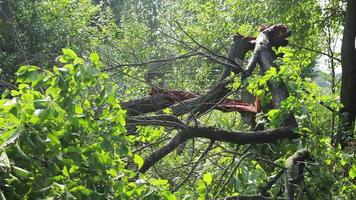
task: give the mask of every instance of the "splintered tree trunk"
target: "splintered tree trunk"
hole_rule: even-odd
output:
[[[356,0],[348,0],[347,4],[343,37],[341,53],[342,65],[342,73],[341,96],[341,102],[344,106],[340,113],[340,129],[335,142],[336,147],[339,143],[343,149],[353,137],[354,124],[356,113],[356,51],[355,47],[356,27]]]
[[[277,56],[272,49],[273,45],[277,48],[280,46],[284,46],[289,42],[285,38],[289,36],[290,32],[288,31],[286,26],[282,24],[277,24],[266,29],[260,33],[256,40],[256,44],[252,58],[251,58],[247,67],[245,76],[249,76],[253,71],[257,63],[259,64],[261,68],[262,74],[265,74],[270,68],[275,66],[274,61]],[[268,86],[271,92],[273,108],[280,108],[282,101],[288,97],[288,92],[285,85],[283,81],[275,82],[268,81]],[[297,126],[296,120],[293,114],[291,113],[284,122],[284,126]]]
[[[295,194],[296,185],[302,186],[303,184],[304,168],[305,166],[303,162],[311,158],[308,150],[306,149],[301,149],[297,151],[285,161],[286,177],[286,184],[285,189],[286,195],[288,200],[294,200]]]

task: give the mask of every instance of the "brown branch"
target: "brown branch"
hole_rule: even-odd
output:
[[[188,137],[184,132],[180,132],[169,141],[169,143],[168,143],[158,150],[154,152],[144,160],[144,164],[143,165],[139,170],[140,173],[144,173],[148,170],[156,163],[161,159],[170,153],[175,149],[179,146],[178,145],[184,142],[188,139]]]
[[[127,115],[134,116],[135,116],[148,113],[157,111],[168,107],[174,104],[174,100],[170,97],[165,95],[157,95],[153,96],[150,96],[137,99],[126,102],[121,103],[122,108],[127,110]]]
[[[171,138],[163,138],[163,139],[150,143],[140,147],[140,148],[133,150],[132,153],[134,154],[143,150],[144,149],[160,143],[163,142],[164,142],[169,139]]]
[[[274,61],[277,56],[272,49],[273,46],[277,48],[280,46],[284,46],[288,44],[287,38],[291,33],[284,24],[278,24],[265,29],[260,33],[256,39],[256,44],[253,55],[246,70],[246,76],[250,75],[254,69],[257,63],[258,63],[260,67],[263,75],[272,67],[275,66]],[[267,84],[271,92],[273,108],[280,108],[281,102],[286,99],[289,95],[285,85],[283,81],[275,81],[277,82],[268,81]],[[293,114],[290,114],[285,121],[283,125],[293,126],[297,126],[296,120]]]
[[[285,161],[286,175],[287,180],[286,181],[285,192],[288,200],[293,200],[295,196],[296,183],[300,185],[303,181],[304,177],[304,168],[305,166],[304,161],[310,159],[310,154],[308,150],[306,149],[301,149],[299,150],[298,150],[291,156]]]
[[[251,195],[243,196],[245,195],[242,195],[238,196],[232,196],[223,198],[220,200],[287,200],[284,198],[277,198],[267,197],[259,195]]]
[[[271,177],[270,178],[266,184],[262,187],[261,187],[260,191],[261,195],[266,196],[270,195],[268,194],[268,190],[273,186],[280,177],[284,174],[285,170],[280,170],[277,174]]]
[[[205,94],[197,98],[183,102],[185,106],[179,104],[171,107],[172,111],[175,116],[179,116],[185,114],[190,111],[186,108],[194,110],[195,111],[191,114],[201,113],[206,112],[204,111],[208,110],[229,93],[229,89],[228,91],[227,86],[231,81],[232,80],[228,81],[224,80],[217,84],[209,91]]]
[[[189,127],[189,137],[192,138],[198,137],[218,141],[226,142],[243,145],[248,144],[254,144],[269,143],[276,142],[282,139],[295,139],[299,138],[299,135],[293,131],[293,127],[286,127],[260,131],[255,131],[241,132],[243,131],[235,132],[227,131],[223,130],[219,130],[212,127]]]
[[[167,127],[167,126],[185,130],[187,128],[185,124],[182,121],[175,117],[171,115],[160,115],[156,116],[152,116],[136,117],[127,117],[126,120],[127,125],[154,125],[163,126]]]
[[[215,141],[219,141],[242,145],[249,144],[254,144],[269,143],[276,142],[283,139],[294,139],[299,138],[299,135],[293,131],[293,127],[287,127],[261,131],[237,132],[232,132],[223,130],[219,130],[212,127],[187,127],[186,130],[179,133],[171,139],[169,143],[164,146],[160,149],[154,152],[149,156],[145,160],[143,167],[139,171],[142,173],[146,172],[149,169],[156,163],[175,149],[182,143],[189,139],[194,138],[204,138],[209,139]]]

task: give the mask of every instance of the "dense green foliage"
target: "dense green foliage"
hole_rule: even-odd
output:
[[[317,53],[322,51],[339,58],[338,45],[344,9],[343,1],[335,0],[324,3],[314,0],[296,1],[275,0],[267,1],[235,0],[194,1],[122,0],[101,1],[81,0],[2,0],[0,4],[0,90],[2,97],[0,101],[0,199],[213,199],[236,195],[256,195],[272,176],[278,174],[287,158],[300,148],[308,148],[313,159],[306,162],[305,185],[310,194],[302,196],[303,191],[297,190],[302,199],[356,199],[356,168],[355,149],[333,146],[338,120],[336,116],[341,106],[339,100],[338,62]],[[299,125],[295,130],[301,137],[296,140],[285,140],[270,144],[240,145],[223,142],[215,142],[205,155],[204,149],[211,144],[207,139],[196,138],[188,141],[183,152],[174,151],[162,159],[145,173],[138,173],[146,158],[162,146],[178,132],[170,127],[139,125],[128,128],[122,102],[145,96],[150,92],[152,85],[202,94],[222,76],[225,67],[195,52],[208,53],[216,57],[227,56],[232,34],[237,32],[247,36],[257,36],[261,24],[285,23],[293,32],[290,41],[291,45],[275,50],[285,55],[275,61],[278,68],[272,67],[264,76],[256,72],[244,81],[237,77],[231,87],[249,92],[260,99],[263,112],[257,114],[257,121],[263,122],[266,129],[280,127],[288,114],[293,112]],[[244,131],[253,129],[247,122],[246,116],[236,112],[223,112],[214,110],[198,119],[200,125],[233,131]],[[271,98],[268,83],[282,81],[286,84],[289,95],[278,109],[269,109]],[[269,194],[274,197],[282,194],[285,181],[283,176],[272,187]],[[229,98],[243,97],[243,93],[230,93]],[[190,125],[196,125],[185,116],[179,117]],[[171,109],[163,109],[164,114],[171,114]],[[246,64],[251,53],[242,61]]]
[[[53,68],[53,71],[42,70],[34,66],[23,66],[17,71],[19,90],[11,90],[11,100],[1,99],[1,148],[8,150],[1,153],[1,178],[4,189],[2,195],[9,199],[26,198],[32,199],[41,198],[59,197],[69,199],[76,197],[80,199],[92,198],[96,199],[107,198],[121,198],[145,196],[153,196],[160,193],[154,189],[150,189],[149,185],[160,185],[160,180],[150,179],[149,183],[135,184],[128,181],[135,176],[135,172],[125,169],[125,163],[133,156],[128,147],[130,142],[125,135],[125,114],[115,97],[112,83],[107,82],[108,75],[100,72],[100,62],[97,54],[90,54],[90,63],[78,57],[72,50],[64,49],[64,54],[59,59],[63,66]],[[142,158],[136,154],[133,160],[140,165]],[[163,189],[161,195],[169,195]]]

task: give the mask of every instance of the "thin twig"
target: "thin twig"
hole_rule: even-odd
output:
[[[306,50],[314,52],[320,54],[324,55],[335,60],[339,62],[341,62],[341,59],[339,58],[333,57],[335,56],[330,55],[327,53],[322,52],[317,50],[306,47],[301,46],[294,44],[289,44],[290,46],[295,47],[297,48]]]
[[[187,182],[193,173],[196,168],[199,164],[201,162],[205,159],[206,156],[213,146],[215,142],[216,141],[211,141],[209,145],[204,151],[198,159],[198,160],[192,167],[190,171],[184,180],[171,191],[175,192],[176,191],[183,185]]]
[[[198,55],[200,53],[194,52],[194,50],[185,54],[175,57],[166,59],[150,60],[145,62],[137,63],[132,63],[118,64],[115,66],[114,66],[107,68],[106,68],[101,71],[108,71],[122,67],[133,67],[146,65],[154,63],[170,62],[174,60],[184,59],[187,58]]]
[[[214,197],[214,199],[218,199],[217,198],[219,195],[224,189],[229,182],[232,177],[235,173],[235,172],[244,159],[252,154],[253,153],[247,152],[250,148],[253,145],[249,145],[244,151],[245,154],[241,156],[237,163],[236,164],[233,168],[228,177]],[[248,153],[245,153],[246,152]]]

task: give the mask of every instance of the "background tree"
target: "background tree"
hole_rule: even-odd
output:
[[[340,132],[337,139],[341,146],[345,147],[349,141],[351,143],[354,133],[354,127],[356,112],[356,107],[353,102],[356,100],[355,89],[356,84],[354,79],[356,62],[356,52],[355,48],[356,36],[356,13],[355,15],[356,7],[356,3],[353,1],[347,1],[344,27],[342,45],[341,51],[342,67],[343,74],[342,72],[341,97],[341,101],[344,106],[340,112],[340,117],[341,123]]]

